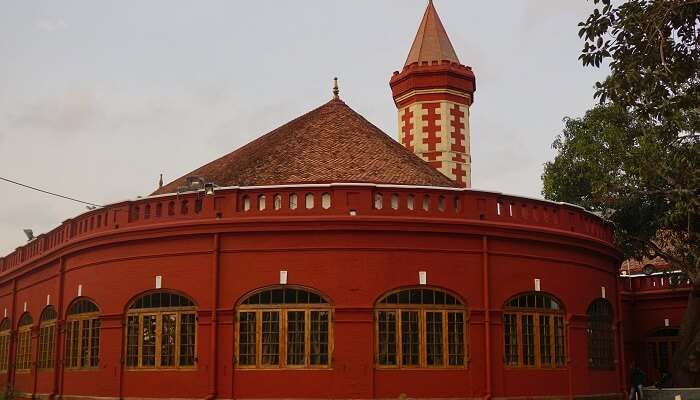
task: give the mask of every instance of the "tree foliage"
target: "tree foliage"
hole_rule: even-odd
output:
[[[674,363],[674,380],[677,385],[700,384],[700,303],[700,0],[630,0],[614,6],[608,0],[593,0],[593,11],[587,19],[579,24],[579,34],[584,44],[579,58],[584,66],[610,65],[610,73],[604,81],[595,83],[595,96],[601,103],[580,118],[566,118],[563,131],[552,144],[557,153],[554,160],[545,164],[543,176],[543,194],[548,199],[575,203],[600,213],[614,223],[616,243],[628,257],[643,258],[661,257],[676,268],[685,272],[693,284],[687,313],[681,328],[681,342]]]
[[[545,197],[556,200],[574,202],[603,213],[616,224],[616,240],[627,256],[642,257],[660,256],[688,273],[693,281],[700,285],[700,247],[698,238],[700,199],[700,0],[630,0],[616,7],[607,0],[593,0],[593,13],[579,25],[579,35],[585,42],[579,58],[584,66],[599,66],[608,61],[611,74],[602,82],[597,82],[595,95],[602,104],[579,119],[565,119],[565,130],[552,145],[559,152],[554,161],[546,164],[543,176]]]
[[[700,282],[698,259],[698,237],[700,133],[700,0],[630,0],[616,7],[607,0],[593,0],[593,13],[579,25],[579,35],[585,43],[579,58],[584,66],[599,66],[609,62],[610,74],[603,82],[597,82],[595,95],[602,104],[579,119],[566,119],[564,132],[552,144],[559,154],[554,161],[546,164],[543,179],[545,196],[551,199],[574,202],[604,213],[616,224],[618,243],[629,256],[661,256],[689,273],[695,282]]]
[[[579,58],[585,66],[599,66],[608,61],[611,73],[603,82],[596,83],[596,96],[603,102],[610,101],[624,106],[646,118],[655,118],[664,123],[676,123],[679,130],[687,130],[693,123],[697,129],[700,100],[700,0],[630,0],[617,7],[612,6],[609,0],[594,0],[594,10],[587,20],[580,23],[579,35],[585,42]]]
[[[665,126],[638,118],[623,107],[613,104],[605,104],[588,111],[582,119],[566,118],[563,133],[557,137],[553,145],[558,154],[554,161],[546,163],[543,178],[543,193],[548,199],[575,203],[604,215],[614,223],[616,243],[628,257],[640,258],[661,256],[677,267],[686,271],[694,281],[700,283],[698,260],[700,241],[698,230],[700,226],[700,193],[698,184],[700,180],[700,144],[676,140]]]

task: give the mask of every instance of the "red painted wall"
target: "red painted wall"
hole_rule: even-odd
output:
[[[435,217],[428,213],[422,217],[392,216],[386,209],[372,216],[371,207],[357,207],[359,216],[350,220],[343,208],[337,216],[309,217],[309,211],[299,218],[270,216],[245,219],[223,219],[167,223],[97,234],[74,241],[53,255],[10,270],[0,277],[0,310],[6,306],[15,326],[25,300],[36,323],[50,293],[52,306],[62,300],[59,325],[82,284],[82,295],[94,300],[102,312],[100,368],[82,372],[57,370],[16,375],[14,382],[16,392],[97,397],[234,398],[397,398],[403,392],[412,397],[449,398],[592,395],[620,393],[620,370],[590,372],[587,365],[585,315],[588,305],[601,295],[603,285],[618,317],[615,286],[619,254],[604,240],[562,230],[480,219]],[[233,307],[250,291],[279,283],[279,270],[288,270],[288,283],[312,288],[326,295],[334,307],[334,351],[331,369],[310,371],[274,370],[235,370]],[[400,287],[418,285],[418,271],[427,271],[428,285],[446,289],[461,296],[468,308],[468,367],[446,370],[395,370],[374,368],[374,304],[384,293]],[[197,333],[197,369],[184,372],[130,371],[122,366],[124,309],[133,297],[155,287],[155,275],[163,276],[163,288],[179,290],[197,303],[199,317]],[[542,290],[556,296],[566,308],[568,367],[548,370],[504,368],[500,312],[505,301],[515,294],[534,290],[534,278],[541,279]],[[216,364],[212,359],[212,328],[216,324]],[[460,213],[474,213],[473,209],[464,206]],[[483,205],[465,198],[463,204]],[[485,341],[487,333],[490,339],[490,352]],[[216,322],[211,316],[216,302]],[[218,279],[218,295],[212,291]]]
[[[648,276],[620,277],[622,291],[621,295],[623,306],[625,340],[624,341],[628,369],[633,360],[648,376],[648,384],[653,384],[660,376],[650,361],[650,355],[647,348],[648,339],[656,331],[667,327],[674,328],[680,327],[687,306],[689,289],[687,284],[671,287],[668,283],[668,275],[660,274]],[[666,326],[666,319],[668,319],[668,326]]]

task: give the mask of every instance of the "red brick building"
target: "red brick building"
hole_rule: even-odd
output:
[[[395,398],[402,394],[420,398],[616,398],[625,388],[625,351],[635,351],[636,342],[624,339],[623,328],[640,304],[627,302],[618,272],[622,254],[613,246],[611,225],[576,206],[470,189],[469,110],[474,101],[475,77],[470,68],[460,63],[431,2],[424,16],[404,68],[390,79],[399,114],[399,142],[393,140],[335,96],[331,101],[142,198],[114,204],[76,216],[0,260],[0,382],[24,397],[83,399],[88,398]]]

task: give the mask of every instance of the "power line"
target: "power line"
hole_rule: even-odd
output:
[[[70,197],[40,189],[32,186],[28,185],[15,181],[2,177],[0,177],[0,180],[4,181],[20,186],[47,194],[65,199],[92,206],[97,207],[101,207],[103,206],[93,203],[84,201]]]

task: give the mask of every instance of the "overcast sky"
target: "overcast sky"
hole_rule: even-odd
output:
[[[147,194],[156,188],[159,172],[168,182],[226,153],[331,99],[332,76],[340,76],[341,96],[346,103],[396,139],[396,112],[387,83],[393,71],[402,67],[426,5],[427,0],[168,1],[0,1],[0,175],[88,201],[103,204]],[[543,163],[552,158],[551,141],[561,131],[563,116],[579,116],[593,104],[593,83],[606,75],[604,70],[584,69],[576,59],[582,44],[577,37],[577,23],[588,15],[592,4],[581,0],[485,1],[435,0],[436,7],[462,63],[472,66],[478,83],[471,115],[471,143],[474,187],[540,198]],[[21,228],[33,228],[36,234],[50,230],[64,220],[86,210],[84,206],[0,182],[0,256],[26,242]]]

